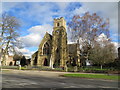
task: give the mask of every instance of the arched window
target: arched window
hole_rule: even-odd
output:
[[[49,51],[50,48],[48,43],[45,43],[43,49],[43,55],[48,55],[50,50]]]

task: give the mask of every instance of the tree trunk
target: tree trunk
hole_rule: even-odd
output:
[[[101,69],[103,69],[103,66],[101,64]]]
[[[5,66],[6,64],[6,55],[4,54],[2,58],[2,66]]]
[[[6,55],[8,55],[8,46],[10,41],[8,41],[6,47],[4,51],[3,49],[2,56],[3,54],[2,62],[2,66],[5,66],[6,64]]]

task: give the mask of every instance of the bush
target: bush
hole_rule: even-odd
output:
[[[68,67],[68,72],[74,72],[74,67],[70,66],[72,67]]]
[[[45,66],[34,66],[33,65],[32,70],[36,70],[47,71],[65,71],[61,68],[56,68],[52,69],[51,67]]]
[[[21,70],[27,70],[27,68],[25,67],[21,67]]]
[[[2,69],[18,69],[18,66],[1,66]]]

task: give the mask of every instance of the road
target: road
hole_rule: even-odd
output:
[[[103,80],[93,79],[77,78],[63,77],[58,76],[63,74],[63,72],[59,72],[55,73],[57,72],[45,71],[20,71],[22,72],[18,71],[13,71],[7,72],[7,71],[2,73],[2,88],[117,88],[118,86],[118,81],[108,80]]]

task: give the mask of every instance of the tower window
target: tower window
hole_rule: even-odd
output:
[[[60,26],[60,23],[57,23],[57,26]]]

